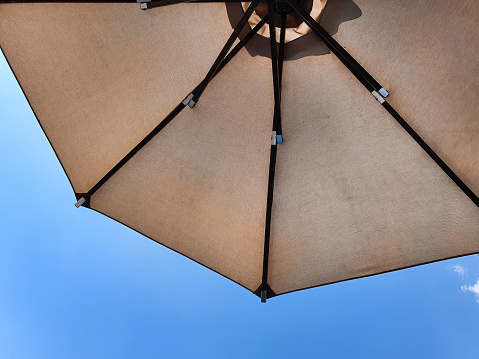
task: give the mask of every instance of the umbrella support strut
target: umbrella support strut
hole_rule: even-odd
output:
[[[292,0],[285,0],[298,14],[302,19],[323,41],[327,46],[340,60],[358,79],[371,92],[376,91],[386,98],[389,94],[360,64],[325,30],[304,10]]]
[[[193,95],[191,100],[189,101],[188,106],[191,108],[193,108],[199,100],[206,87],[215,74],[234,42],[240,34],[260,0],[254,0],[249,6],[242,17],[239,22],[234,29],[232,33],[215,61],[204,79],[201,83],[190,95]]]
[[[281,25],[280,38],[278,54],[278,70],[279,78],[280,94],[281,96],[282,75],[283,71],[284,53],[285,44],[286,26],[287,14],[284,10],[282,13]]]
[[[47,0],[0,0],[0,3],[62,3],[91,3],[95,2],[100,3],[140,3],[140,9],[145,10],[151,8],[182,3],[211,3],[240,2],[243,0],[160,0],[156,1],[148,0],[100,0],[96,1],[88,0]]]
[[[157,134],[187,105],[186,101],[190,98],[190,94],[162,121],[134,148],[119,162],[96,184],[86,193],[75,193],[77,200],[75,204],[77,208],[81,206],[89,208],[90,206],[90,197],[110,178],[130,159],[142,148]],[[231,50],[221,63],[214,75],[215,77],[231,60],[254,36],[269,18],[265,17]],[[194,89],[196,90],[201,84]]]
[[[88,0],[69,0],[71,1],[65,0],[0,0],[0,4],[3,3],[95,3],[93,2],[100,3],[106,3],[110,4],[115,3],[140,3],[140,6],[142,6],[142,3],[151,2],[151,0],[100,0],[96,1]],[[206,0],[198,0],[204,2],[216,2],[220,0],[210,0],[212,1]],[[225,1],[236,1],[234,0],[222,0]],[[185,0],[181,2],[186,2]],[[176,0],[171,0],[174,1]]]
[[[261,297],[261,303],[265,303],[267,299],[276,295],[267,283],[270,238],[272,209],[275,171],[277,151],[277,144],[282,143],[281,122],[281,118],[280,114],[281,108],[281,86],[283,65],[286,22],[286,15],[283,11],[282,16],[279,50],[276,41],[276,32],[274,22],[275,6],[274,1],[268,1],[268,11],[272,68],[274,91],[274,100],[275,98],[273,125],[271,140],[271,146],[268,185],[266,214],[264,251],[263,262],[262,283],[258,289],[253,293]]]
[[[278,142],[281,143],[282,141],[281,110],[280,104],[281,102],[281,85],[279,75],[280,74],[279,69],[282,69],[282,65],[283,64],[279,65],[278,50],[276,39],[276,29],[274,24],[275,6],[274,0],[270,0],[268,3],[269,10],[268,12],[269,18],[270,40],[271,59],[272,65],[273,86],[274,92],[274,112],[273,131],[276,131],[277,135]],[[284,43],[282,47],[284,55]]]
[[[143,10],[151,9],[151,8],[177,4],[180,3],[215,3],[224,2],[222,3],[229,2],[240,2],[243,0],[160,0],[156,1],[148,0],[132,0],[140,3],[140,8]]]
[[[371,75],[364,70],[328,33],[308,14],[294,3],[292,0],[286,0],[289,5],[297,12],[304,21],[325,43],[330,49],[348,68],[371,93],[377,100],[389,113],[418,144],[430,157],[473,202],[479,207],[479,198],[435,152],[403,118],[395,110],[385,99],[388,94]]]

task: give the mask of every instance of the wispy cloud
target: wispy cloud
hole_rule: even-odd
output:
[[[477,299],[476,301],[479,305],[479,278],[476,283],[473,285],[465,285],[461,286],[461,290],[464,292],[470,292],[475,294]]]
[[[467,274],[467,269],[463,267],[460,265],[456,265],[449,268],[453,268],[455,272],[459,274],[463,279],[465,274],[466,276]]]

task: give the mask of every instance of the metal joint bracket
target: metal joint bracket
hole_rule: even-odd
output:
[[[381,96],[385,98],[389,95],[389,92],[383,88],[382,88],[378,91]]]
[[[272,131],[271,144],[272,145],[277,145],[278,143],[282,143],[283,141],[282,135],[277,135],[277,133],[276,131]]]
[[[83,197],[79,199],[75,204],[76,208],[78,208],[83,205],[86,201],[87,200]]]
[[[182,104],[186,106],[187,105],[192,108],[193,106],[194,108],[195,102],[193,100],[194,96],[194,95],[195,94],[191,93],[183,100]],[[193,103],[193,105],[190,104]]]
[[[382,104],[386,101],[385,100],[381,94],[380,94],[376,91],[371,91],[372,95],[376,98],[379,103]]]
[[[137,0],[138,3],[140,3],[140,9],[143,10],[147,10],[148,8],[148,4],[146,4],[152,1],[150,0]]]
[[[261,301],[262,303],[266,303],[267,297],[267,290],[261,290]]]

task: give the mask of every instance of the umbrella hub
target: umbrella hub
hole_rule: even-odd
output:
[[[294,40],[310,32],[310,28],[304,23],[300,17],[285,0],[260,0],[262,1],[258,4],[248,22],[251,28],[257,25],[261,20],[267,16],[268,12],[268,2],[273,1],[275,5],[275,16],[274,23],[278,30],[281,26],[282,19],[282,15],[286,13],[286,43]],[[316,20],[319,20],[328,0],[296,0],[296,3],[308,13]],[[269,38],[269,31],[267,26],[265,26],[257,33],[260,35]],[[246,10],[250,3],[251,2],[243,2],[242,4],[243,10]]]
[[[276,15],[274,19],[274,23],[276,27],[281,27],[281,14],[287,14],[286,21],[286,28],[296,28],[303,22],[297,13],[293,9],[285,0],[262,0],[256,8],[255,11],[256,15],[262,19],[268,15],[268,2],[273,1],[275,6]],[[313,7],[314,0],[296,0],[299,5],[310,14]]]
[[[286,28],[295,28],[299,26],[303,21],[299,16],[288,3],[284,0],[270,0],[275,2],[275,9],[276,13],[275,18],[275,26],[280,28],[281,24],[281,14],[287,14],[286,24]],[[255,12],[261,19],[267,16],[268,12],[268,0],[262,0],[262,2],[255,8]],[[296,0],[299,5],[306,11],[310,14],[313,8],[314,0]]]

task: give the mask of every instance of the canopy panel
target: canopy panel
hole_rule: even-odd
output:
[[[330,56],[305,58],[285,63],[282,98],[284,143],[278,146],[272,219],[272,230],[269,261],[268,282],[272,290],[277,294],[383,272],[461,255],[479,252],[479,209],[344,67],[337,58]],[[305,67],[310,70],[308,74],[301,72]]]
[[[139,4],[95,3],[0,4],[0,43],[7,58],[77,193],[87,192],[94,185],[159,123],[203,78],[230,34],[231,30],[224,3],[200,4],[182,4],[146,11],[139,10]]]
[[[387,100],[423,138],[446,163],[475,193],[479,196],[479,84],[478,80],[479,68],[479,2],[475,0],[430,0],[426,1],[408,0],[355,0],[363,14],[355,20],[343,23],[334,38],[360,63],[391,93]],[[329,12],[326,6],[321,23],[328,32],[334,30],[335,15]]]
[[[125,224],[222,274],[253,291],[261,284],[264,237],[265,215],[271,133],[273,100],[271,96],[260,96],[273,92],[269,72],[263,71],[267,59],[253,59],[243,49],[210,84],[194,109],[186,108],[166,127],[94,194],[91,199],[91,207]]]

